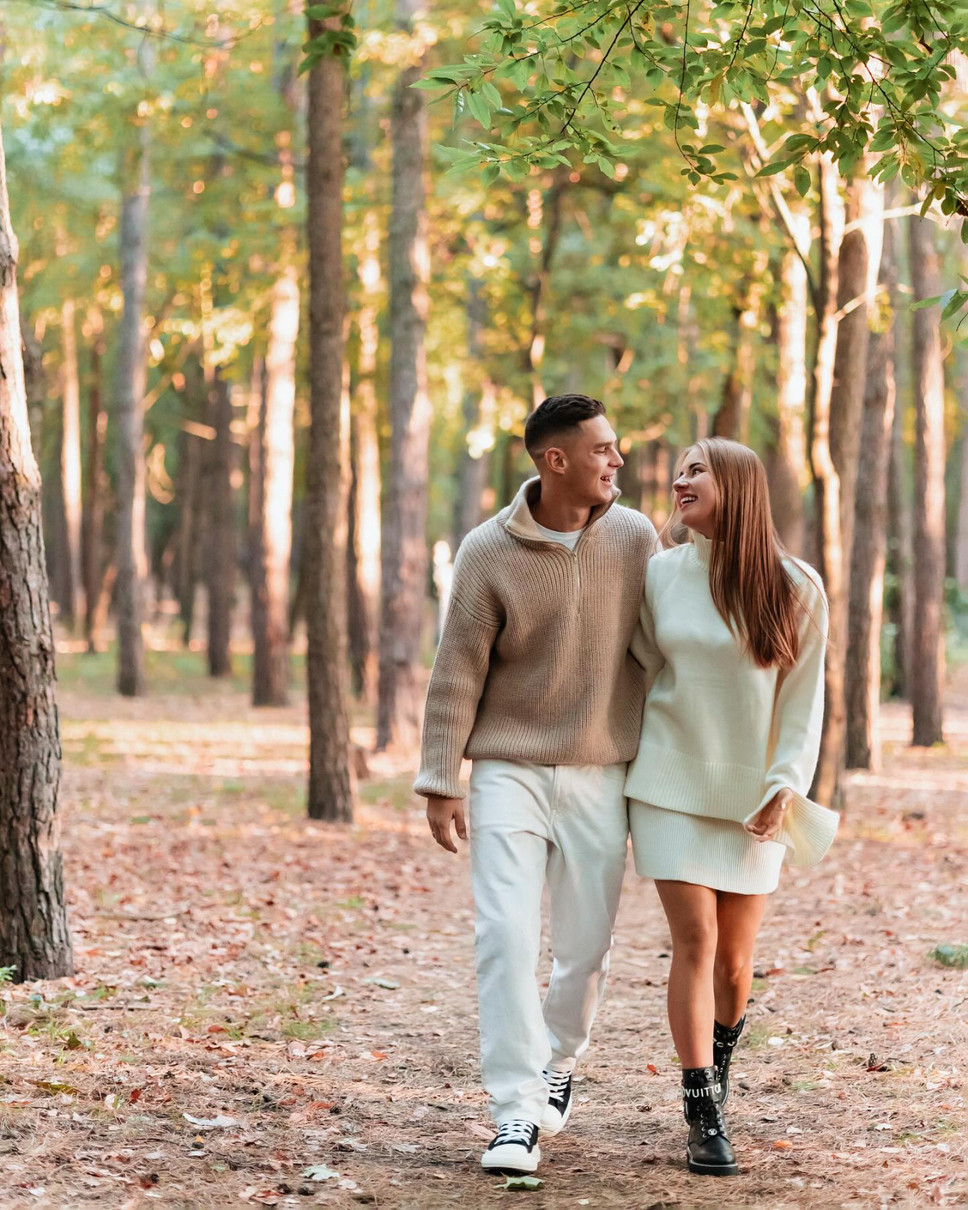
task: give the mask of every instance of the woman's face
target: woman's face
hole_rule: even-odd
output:
[[[682,522],[689,528],[711,539],[714,535],[718,497],[716,485],[700,447],[695,446],[687,450],[682,462],[680,472],[673,485],[675,500]]]

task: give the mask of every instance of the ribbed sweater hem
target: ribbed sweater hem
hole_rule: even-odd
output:
[[[732,763],[704,761],[683,752],[644,740],[628,773],[625,787],[627,796],[652,805],[694,814],[742,822],[763,797],[766,779],[764,770]]]

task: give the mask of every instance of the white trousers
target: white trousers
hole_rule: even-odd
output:
[[[474,761],[470,785],[470,850],[476,917],[476,952],[483,1083],[497,1124],[516,1118],[539,1123],[548,1098],[542,1069],[571,1070],[588,1045],[591,1026],[604,990],[612,933],[626,861],[628,826],[624,790],[625,764],[602,766],[550,766],[499,760]],[[549,989],[542,1005],[535,975],[540,953],[542,890],[548,883],[553,966]]]

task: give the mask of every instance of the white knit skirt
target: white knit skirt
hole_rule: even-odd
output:
[[[716,819],[658,807],[630,798],[629,817],[635,867],[640,876],[658,880],[682,881],[726,892],[754,895],[773,893],[777,887],[786,846],[773,841],[758,842],[737,822]]]

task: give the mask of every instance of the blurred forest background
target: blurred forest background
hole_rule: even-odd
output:
[[[911,700],[915,743],[941,742],[945,658],[968,643],[968,349],[957,331],[968,259],[963,240],[967,31],[956,5],[848,4],[800,76],[795,55],[774,78],[756,65],[812,27],[807,10],[728,3],[699,10],[683,45],[676,7],[651,4],[638,18],[602,1],[536,14],[510,3],[309,5],[290,0],[155,0],[97,5],[15,0],[0,18],[3,123],[12,226],[19,240],[19,299],[31,439],[42,473],[45,558],[63,650],[111,651],[121,695],[151,694],[144,649],[202,652],[212,678],[245,670],[256,706],[283,705],[307,668],[311,745],[308,809],[314,818],[351,819],[351,777],[367,755],[349,742],[347,688],[375,724],[375,748],[416,752],[423,689],[455,550],[465,532],[508,502],[530,468],[521,439],[527,412],[545,395],[570,389],[603,398],[621,438],[623,500],[664,524],[676,451],[710,432],[749,441],[765,458],[782,539],[822,569],[833,607],[826,732],[816,793],[836,803],[843,766],[876,768],[878,702],[889,693]],[[558,140],[531,141],[517,157],[482,132],[548,118],[563,113]],[[609,55],[609,24],[656,67],[643,74]],[[580,109],[595,80],[597,116]],[[864,56],[851,38],[882,37]]]

